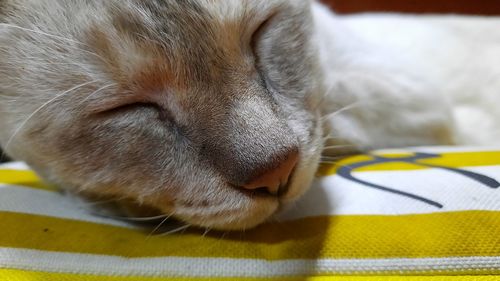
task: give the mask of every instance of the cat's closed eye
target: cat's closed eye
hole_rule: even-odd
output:
[[[5,47],[0,53],[0,91],[16,94],[19,109],[16,115],[2,116],[0,141],[8,153],[31,164],[41,175],[64,188],[94,196],[125,198],[163,214],[168,214],[195,225],[226,229],[249,228],[265,220],[287,202],[295,200],[307,189],[317,166],[322,125],[314,119],[317,114],[308,100],[318,94],[319,84],[314,73],[317,66],[310,37],[312,33],[310,4],[306,1],[225,1],[210,3],[201,0],[189,1],[128,0],[124,1],[23,0],[8,2],[8,8],[15,11],[1,18],[10,28],[0,30],[0,39]]]
[[[160,105],[154,103],[142,102],[134,102],[132,103],[128,103],[114,106],[110,107],[102,108],[98,111],[94,111],[93,114],[102,116],[107,115],[121,115],[126,114],[132,112],[145,110],[149,111],[153,111],[163,116],[165,111]]]

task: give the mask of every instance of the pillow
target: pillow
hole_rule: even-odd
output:
[[[150,231],[125,221],[93,215],[88,208],[44,184],[23,163],[8,163],[0,166],[0,219],[2,226],[0,237],[0,280],[62,280],[109,281],[136,280],[141,281],[184,280],[413,280],[493,280],[500,270],[500,147],[482,148],[454,147],[428,147],[400,150],[376,151],[346,159],[335,165],[326,165],[320,168],[316,182],[309,192],[289,210],[271,222],[245,232],[220,232],[181,227],[167,235],[150,235]]]

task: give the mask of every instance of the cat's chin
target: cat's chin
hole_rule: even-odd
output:
[[[240,198],[238,206],[233,206],[222,203],[211,206],[203,205],[205,206],[185,205],[179,204],[174,207],[170,206],[159,206],[155,204],[145,203],[138,204],[135,200],[124,199],[116,200],[90,194],[80,194],[80,198],[92,202],[110,202],[101,204],[98,213],[104,216],[123,218],[124,220],[148,222],[156,223],[158,219],[170,218],[190,226],[214,230],[229,231],[235,231],[251,229],[265,222],[281,209],[282,201],[277,197],[263,197],[245,196]]]
[[[198,209],[199,215],[192,215],[185,217],[182,216],[182,210],[177,210],[177,217],[195,225],[207,228],[219,230],[244,230],[253,228],[269,220],[272,216],[287,210],[288,206],[301,198],[303,194],[308,191],[314,179],[319,162],[320,155],[318,152],[307,159],[302,159],[297,168],[293,176],[287,193],[282,196],[276,197],[261,197],[251,196],[237,209],[233,209],[221,210],[212,214],[208,209]]]
[[[221,208],[217,207],[211,208],[202,208],[182,207],[176,208],[176,213],[175,217],[192,225],[204,228],[226,231],[234,231],[250,229],[268,220],[281,207],[278,198],[255,198],[247,201],[237,208]]]

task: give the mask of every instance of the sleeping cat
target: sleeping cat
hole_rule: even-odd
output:
[[[298,198],[308,189],[323,155],[335,157],[361,149],[423,145],[495,144],[500,136],[500,111],[497,105],[500,97],[500,20],[475,17],[421,17],[388,15],[336,16],[319,4],[301,0],[243,0],[239,1],[181,0],[0,0],[0,144],[9,156],[26,162],[47,181],[84,197],[122,199],[127,212],[137,215],[147,209],[202,227],[233,230],[250,228],[263,222]]]

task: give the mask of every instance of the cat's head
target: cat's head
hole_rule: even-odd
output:
[[[322,131],[316,109],[320,87],[309,0],[253,0],[231,1],[196,0],[183,1],[171,0],[20,0],[4,2],[0,28],[0,142],[10,155],[27,162],[47,179],[75,192],[129,199],[140,205],[151,207],[191,224],[218,229],[240,229],[252,227],[268,219],[283,205],[296,199],[305,192],[313,179],[321,149]]]

